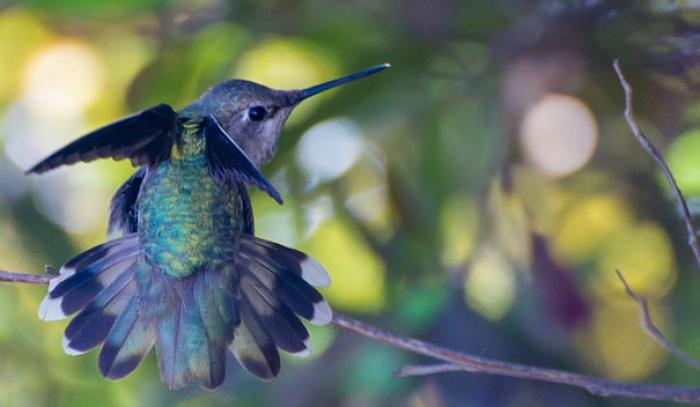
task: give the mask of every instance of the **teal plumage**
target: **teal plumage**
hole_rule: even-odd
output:
[[[140,211],[139,232],[146,261],[156,265],[166,274],[172,277],[183,278],[200,269],[216,269],[235,258],[237,238],[242,233],[242,206],[238,201],[238,186],[218,183],[211,175],[202,146],[196,150],[192,145],[201,143],[195,129],[185,131],[182,143],[188,147],[177,153],[177,157],[165,162],[150,173],[141,187],[139,202]]]
[[[299,101],[330,87],[386,68],[382,66],[301,91],[277,91],[247,81],[229,81],[214,87],[180,112],[161,104],[90,133],[49,156],[29,171],[40,173],[62,165],[108,157],[117,159],[128,158],[141,168],[116,192],[111,205],[109,234],[116,237],[75,257],[61,268],[60,275],[51,281],[48,293],[40,307],[39,316],[46,320],[62,319],[77,313],[65,330],[63,345],[67,354],[80,354],[102,345],[97,366],[104,376],[115,380],[130,373],[155,346],[162,381],[172,388],[179,388],[194,380],[205,389],[215,389],[224,382],[228,350],[248,372],[267,380],[279,374],[280,362],[279,349],[302,357],[310,353],[309,334],[299,317],[316,324],[327,324],[333,316],[329,306],[315,288],[330,284],[329,276],[322,266],[301,252],[254,237],[252,210],[246,186],[253,184],[281,203],[279,194],[257,169],[271,158],[284,121]]]

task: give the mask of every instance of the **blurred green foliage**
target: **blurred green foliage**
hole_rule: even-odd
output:
[[[101,162],[64,169],[40,178],[21,175],[32,162],[81,133],[144,107],[163,102],[179,108],[216,82],[237,76],[275,87],[300,88],[387,60],[393,69],[306,102],[288,121],[277,156],[264,171],[286,196],[283,207],[252,191],[258,234],[308,251],[329,269],[334,284],[323,292],[335,308],[394,330],[470,352],[627,380],[693,384],[697,374],[672,359],[645,336],[637,325],[637,309],[625,296],[612,271],[620,267],[635,290],[649,299],[658,325],[682,347],[700,356],[697,291],[700,281],[666,185],[651,160],[639,148],[621,120],[622,96],[609,63],[618,57],[635,89],[636,104],[645,132],[663,149],[684,191],[700,195],[696,46],[700,11],[689,1],[405,1],[376,2],[167,0],[27,0],[0,4],[0,269],[40,273],[44,264],[59,264],[103,239],[110,193],[133,171],[127,163]],[[326,327],[312,329],[313,355],[305,360],[286,358],[280,378],[266,384],[249,376],[230,360],[226,385],[214,394],[193,387],[171,393],[160,383],[153,354],[126,379],[114,383],[98,376],[94,354],[72,358],[61,353],[62,323],[42,323],[35,317],[43,288],[0,285],[0,405],[240,405],[408,405],[412,406],[643,405],[616,400],[600,400],[575,389],[459,373],[411,379],[394,379],[390,372],[417,357]]]

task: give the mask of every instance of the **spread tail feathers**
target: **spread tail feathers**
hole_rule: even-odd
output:
[[[130,234],[90,249],[64,265],[59,276],[52,280],[47,294],[39,309],[40,318],[46,320],[62,319],[77,313],[65,330],[63,344],[65,352],[72,355],[82,354],[102,344],[98,366],[104,376],[113,379],[121,378],[134,370],[155,344],[162,380],[171,388],[180,388],[193,379],[206,389],[215,389],[224,381],[226,352],[229,348],[243,367],[260,378],[269,379],[277,375],[280,368],[279,349],[298,356],[305,356],[310,352],[308,332],[298,317],[304,318],[314,324],[327,324],[332,318],[331,309],[315,288],[330,285],[330,278],[322,266],[301,252],[250,236],[240,237],[237,257],[214,270],[200,270],[183,279],[173,278],[139,260],[138,235]]]

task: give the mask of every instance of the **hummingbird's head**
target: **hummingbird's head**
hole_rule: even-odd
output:
[[[338,79],[300,90],[280,90],[272,89],[256,83],[244,80],[229,80],[212,87],[184,109],[183,114],[187,115],[204,116],[213,115],[222,127],[239,144],[256,166],[260,167],[272,158],[283,126],[292,110],[302,101],[309,97],[331,88],[381,71],[389,67],[389,64],[382,64]]]

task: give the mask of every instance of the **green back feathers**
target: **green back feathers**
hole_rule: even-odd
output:
[[[198,270],[215,268],[235,256],[235,242],[242,229],[242,211],[238,204],[238,190],[234,187],[224,187],[209,176],[209,170],[204,155],[200,155],[164,163],[149,173],[141,188],[139,199],[140,222],[139,227],[142,249],[148,262],[159,266],[162,272],[173,277],[181,278],[186,277]]]

